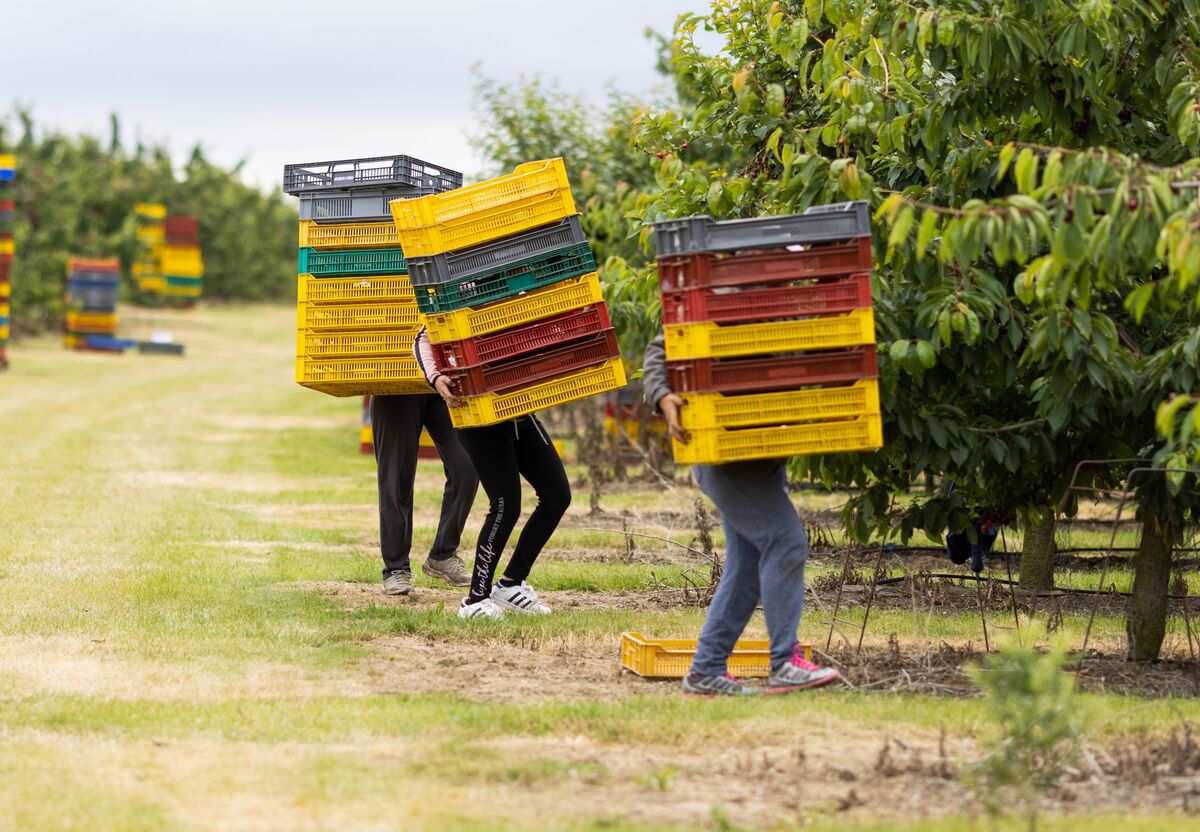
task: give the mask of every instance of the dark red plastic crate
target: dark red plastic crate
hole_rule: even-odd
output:
[[[0,240],[10,240],[14,239],[13,235],[13,231],[9,230],[0,230]]]
[[[697,359],[667,363],[669,385],[675,393],[701,392],[762,392],[793,389],[801,387],[848,383],[865,378],[878,377],[876,348],[873,344],[845,350],[801,353],[785,356],[726,359]]]
[[[13,211],[15,210],[15,201],[10,199],[0,199],[0,212]]]
[[[547,349],[564,343],[600,333],[612,327],[605,304],[601,302],[574,311],[496,333],[457,341],[432,344],[437,367],[444,371],[482,364],[492,364],[528,353]]]
[[[729,323],[841,313],[872,306],[870,279],[869,274],[861,273],[844,279],[824,280],[801,284],[749,289],[696,289],[662,292],[662,321],[667,325],[709,321],[720,323]]]
[[[663,292],[702,288],[740,286],[786,282],[823,277],[843,277],[872,270],[871,239],[865,237],[845,243],[815,246],[802,250],[775,249],[732,255],[708,252],[661,258],[657,261],[660,287]]]
[[[195,243],[198,239],[198,222],[196,218],[184,216],[167,216],[163,222],[164,234],[167,241],[175,243]]]
[[[445,373],[457,382],[456,393],[465,396],[476,396],[492,392],[500,392],[538,382],[598,364],[620,355],[614,330],[609,329],[581,340],[500,363],[478,365],[449,371]]]

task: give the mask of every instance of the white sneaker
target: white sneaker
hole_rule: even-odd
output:
[[[479,617],[494,619],[501,619],[504,615],[504,610],[488,598],[474,603],[468,604],[465,597],[460,604],[457,615],[463,619],[471,619]]]
[[[500,608],[517,612],[536,615],[546,615],[551,613],[551,609],[540,601],[534,589],[525,582],[513,587],[503,587],[496,583],[492,588],[490,599]]]

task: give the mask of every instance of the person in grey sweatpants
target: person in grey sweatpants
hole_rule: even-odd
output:
[[[770,641],[770,671],[767,686],[772,693],[800,690],[831,683],[839,677],[835,670],[822,668],[806,660],[796,635],[804,601],[804,574],[809,548],[803,525],[787,494],[786,460],[776,459],[693,466],[693,474],[700,488],[719,509],[726,542],[726,562],[720,582],[708,611],[690,671],[683,680],[683,691],[693,695],[748,694],[759,691],[727,676],[727,661],[761,599]],[[687,403],[669,387],[662,333],[646,347],[643,376],[645,400],[663,414],[672,436],[682,443],[689,441],[680,421],[680,411]]]
[[[405,595],[412,591],[410,552],[412,543],[414,486],[421,429],[428,430],[442,460],[446,478],[436,536],[421,571],[454,586],[469,586],[470,574],[457,554],[459,542],[477,492],[479,481],[471,461],[460,443],[445,404],[438,394],[371,396],[370,414],[377,469],[381,546],[385,595]]]

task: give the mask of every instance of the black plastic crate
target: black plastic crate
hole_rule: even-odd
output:
[[[408,260],[409,274],[414,287],[436,286],[484,273],[495,273],[508,267],[553,251],[587,242],[581,227],[580,217],[577,213],[549,225],[543,226],[494,242],[429,257],[412,258]]]
[[[399,187],[426,188],[438,193],[460,187],[464,184],[462,173],[404,155],[393,155],[341,160],[288,164],[284,166],[283,191],[290,194],[315,191]]]
[[[663,257],[709,251],[735,251],[842,241],[871,235],[867,202],[858,201],[810,208],[803,214],[732,220],[717,222],[706,215],[654,223],[657,257]]]

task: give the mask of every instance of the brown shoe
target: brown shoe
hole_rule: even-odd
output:
[[[422,572],[430,577],[444,581],[452,586],[469,586],[472,579],[462,559],[456,555],[447,558],[437,560],[428,557],[421,567]]]

